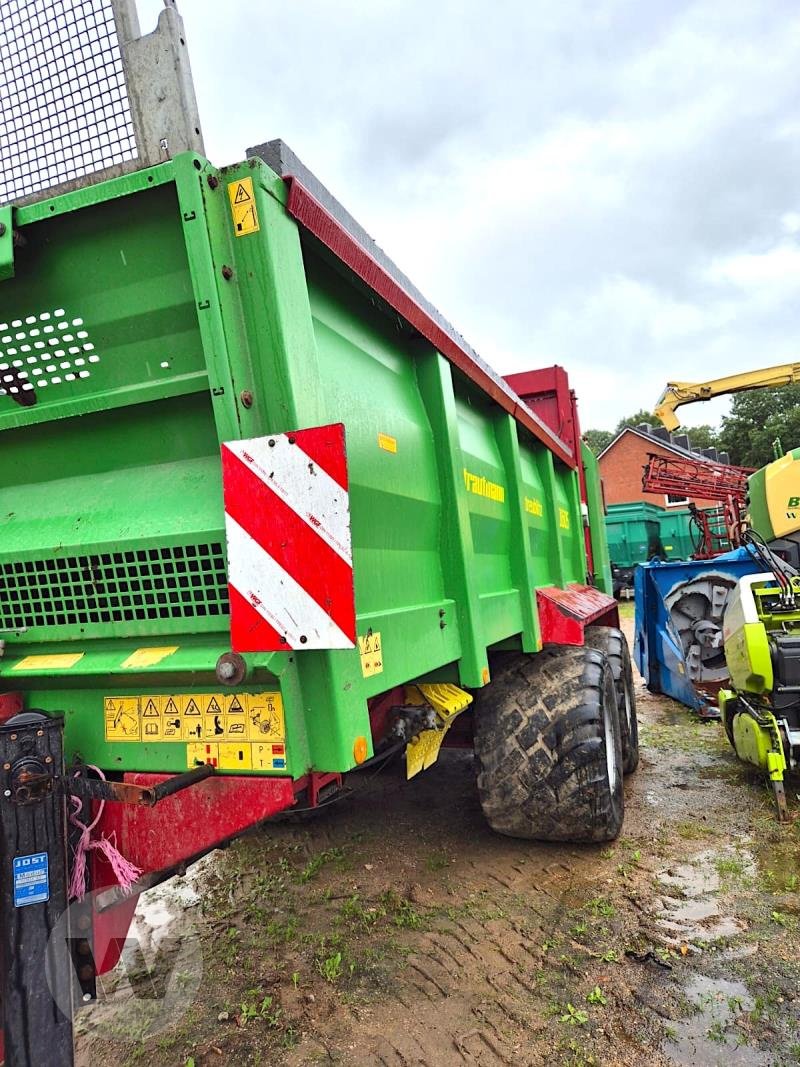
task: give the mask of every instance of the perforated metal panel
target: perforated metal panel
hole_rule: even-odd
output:
[[[221,543],[211,543],[1,563],[0,568],[0,630],[28,631],[43,627],[90,627],[94,624],[135,623],[183,619],[219,619],[228,613],[228,593],[224,555]]]
[[[137,157],[136,143],[122,60],[111,0],[3,0],[0,27],[0,200],[7,202]]]
[[[0,395],[10,394],[14,396],[35,390],[90,378],[95,364],[101,362],[81,317],[71,317],[62,307],[0,324]]]
[[[44,193],[62,190],[159,162],[188,149],[203,150],[182,26],[173,0],[167,0],[155,33],[140,38],[134,0],[0,0],[0,204],[35,199]]]

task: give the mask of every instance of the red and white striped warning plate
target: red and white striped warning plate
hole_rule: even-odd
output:
[[[234,652],[353,648],[356,635],[347,467],[342,423],[222,444],[222,465],[231,606],[231,639]]]

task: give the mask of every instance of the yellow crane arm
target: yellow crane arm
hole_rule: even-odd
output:
[[[762,388],[773,387],[800,382],[800,363],[792,363],[735,374],[705,382],[696,383],[684,382],[668,382],[654,410],[654,414],[670,432],[679,427],[680,422],[675,413],[680,406],[699,401],[706,401],[718,396]]]

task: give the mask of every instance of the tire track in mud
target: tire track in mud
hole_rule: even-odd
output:
[[[476,890],[493,884],[498,891],[491,899],[497,911],[507,896],[515,914],[482,919],[466,913],[451,918],[420,937],[402,970],[396,975],[396,985],[382,1001],[380,1029],[373,1029],[366,1051],[346,1062],[365,1067],[376,1062],[391,1067],[446,1067],[463,1064],[490,1067],[542,1064],[543,1058],[530,1050],[531,1038],[548,1027],[536,989],[536,973],[543,965],[543,944],[549,932],[560,926],[569,906],[574,869],[563,859],[537,866],[527,863],[503,864],[496,855],[485,861],[474,862],[468,889]],[[525,929],[520,922],[519,900],[524,895]]]

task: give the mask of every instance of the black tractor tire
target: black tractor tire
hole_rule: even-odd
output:
[[[547,646],[538,655],[516,655],[494,665],[497,672],[491,684],[476,694],[474,709],[477,786],[484,817],[496,832],[516,838],[585,843],[611,841],[619,835],[624,815],[621,738],[612,669],[605,654],[589,647]]]
[[[622,745],[622,757],[623,773],[627,775],[635,771],[639,763],[639,743],[635,693],[630,654],[626,637],[620,629],[603,626],[590,626],[585,629],[585,641],[587,645],[605,653],[611,666],[617,695]]]

